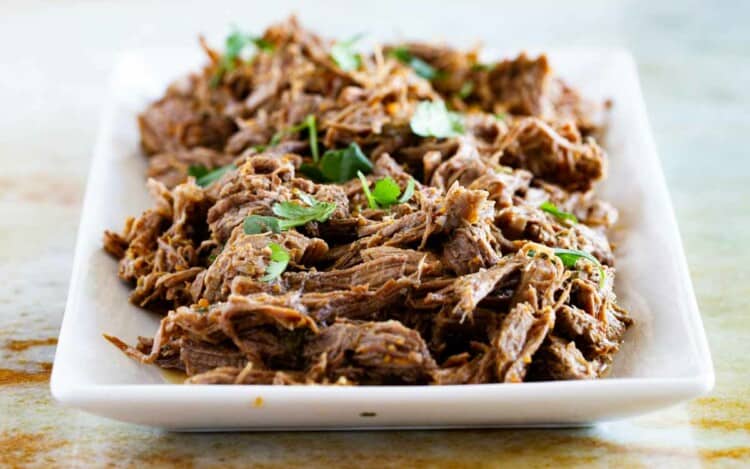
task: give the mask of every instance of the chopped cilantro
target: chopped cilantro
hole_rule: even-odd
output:
[[[348,40],[344,41],[336,42],[331,48],[330,56],[340,69],[347,71],[357,70],[361,64],[361,58],[358,52],[353,47],[362,36],[361,34],[355,36]]]
[[[358,172],[358,176],[362,185],[364,194],[368,202],[369,207],[373,209],[386,208],[398,203],[405,203],[413,196],[415,184],[413,178],[408,181],[407,186],[402,194],[399,186],[391,177],[387,177],[377,180],[371,192],[369,184],[363,173]]]
[[[453,112],[448,111],[443,101],[423,101],[418,104],[414,113],[410,121],[411,130],[416,134],[423,137],[431,137],[444,138],[457,136],[464,132],[464,128],[461,116]]]
[[[548,213],[563,221],[569,221],[573,223],[577,223],[578,221],[577,217],[571,213],[559,210],[554,204],[548,201],[545,201],[538,207],[543,211]]]
[[[202,187],[206,187],[222,177],[225,173],[238,169],[234,164],[230,164],[210,171],[204,166],[200,165],[193,165],[189,167],[188,174],[196,178],[196,184]]]
[[[390,51],[390,55],[404,64],[409,66],[420,76],[428,80],[433,80],[441,77],[442,73],[431,65],[423,60],[415,56],[405,47],[401,46]]]
[[[266,272],[264,276],[260,278],[261,281],[266,282],[271,282],[277,279],[286,269],[290,260],[290,255],[286,249],[275,243],[269,243],[268,248],[271,250],[270,261],[266,268]]]

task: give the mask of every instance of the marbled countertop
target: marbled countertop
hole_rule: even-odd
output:
[[[0,467],[10,466],[237,466],[288,467],[304,463],[331,467],[555,465],[652,466],[750,465],[750,318],[750,250],[740,242],[750,240],[750,156],[746,139],[750,133],[750,26],[750,2],[541,2],[534,13],[529,7],[485,1],[455,3],[438,9],[433,2],[379,2],[376,10],[343,2],[316,2],[312,9],[285,2],[228,4],[216,1],[207,4],[132,2],[4,2],[0,10],[0,269]],[[105,420],[57,405],[51,398],[48,383],[55,342],[64,307],[83,190],[108,70],[118,49],[136,46],[193,44],[197,31],[220,34],[232,23],[257,28],[294,10],[319,30],[344,35],[362,30],[383,35],[405,35],[427,38],[441,37],[467,45],[475,37],[510,48],[570,45],[623,46],[632,50],[637,60],[653,127],[677,214],[716,369],[716,387],[710,395],[645,417],[585,429],[330,433],[175,434]]]

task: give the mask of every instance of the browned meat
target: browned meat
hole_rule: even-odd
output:
[[[551,74],[551,69],[548,63],[546,56],[542,55],[534,59],[530,58],[523,53],[514,59],[499,62],[488,72],[487,83],[492,99],[494,112],[505,112],[513,114],[536,116],[547,116],[550,112],[547,91],[548,84]]]
[[[364,384],[370,383],[389,384],[419,384],[431,381],[431,373],[437,367],[419,333],[404,327],[399,321],[389,321],[366,323],[336,322],[327,328],[311,342],[304,352],[311,362],[315,362],[315,371],[332,383],[343,377],[352,382]]]
[[[246,357],[239,350],[230,347],[207,343],[201,343],[188,339],[184,339],[181,344],[179,357],[184,366],[186,373],[191,376],[209,371],[219,367],[227,367],[229,366],[242,367],[247,361]]]
[[[536,367],[540,369],[537,372],[540,378],[545,379],[563,380],[586,379],[596,378],[600,373],[597,366],[587,361],[573,341],[567,342],[560,338],[549,334],[547,342],[541,348],[538,353],[542,359],[538,363]]]
[[[581,250],[592,254],[604,264],[610,265],[614,264],[614,257],[608,241],[603,232],[580,223],[573,224],[562,221],[547,213],[541,211],[536,207],[520,203],[513,206],[497,211],[495,222],[501,233],[500,241],[503,248],[509,251],[514,251],[526,244],[529,240],[553,247]]]
[[[182,371],[192,384],[277,384],[386,385],[511,383],[532,380],[596,378],[605,375],[632,321],[615,299],[615,254],[605,231],[617,221],[617,210],[595,196],[593,186],[605,175],[605,154],[592,137],[604,129],[594,107],[554,74],[546,56],[521,55],[492,64],[479,63],[477,50],[461,51],[442,45],[410,43],[360,53],[348,67],[331,53],[334,42],[312,34],[293,18],[267,28],[252,59],[214,51],[202,40],[209,64],[173,84],[138,117],[142,144],[148,159],[148,184],[156,202],[139,217],[127,218],[122,233],[104,233],[104,249],[119,261],[117,274],[133,287],[130,301],[164,314],[154,338],[140,337],[135,347],[108,335],[111,343],[139,362]],[[195,165],[209,170],[228,166],[214,181],[187,177]]]
[[[204,147],[216,150],[222,150],[226,141],[236,129],[232,120],[209,108],[201,108],[199,104],[190,98],[181,96],[167,96],[153,104],[139,116],[138,122],[140,128],[143,148],[147,154],[153,154],[197,147]]]
[[[508,133],[504,136],[500,146],[501,151],[500,162],[506,165],[531,171],[535,176],[560,185],[569,190],[589,190],[592,184],[603,177],[605,172],[605,161],[603,151],[591,137],[583,139],[574,124],[568,122],[556,128],[537,118],[530,117],[517,120],[512,124]]]
[[[290,231],[278,234],[259,234],[249,235],[245,234],[242,227],[237,226],[222,250],[208,268],[200,273],[195,279],[191,289],[192,297],[194,301],[204,298],[211,302],[224,301],[230,293],[232,282],[238,276],[246,277],[256,280],[263,276],[270,260],[271,252],[267,245],[273,242],[285,248],[290,253],[290,262],[299,266],[312,265],[324,257],[329,247],[323,240],[316,238],[309,238],[296,232]]]
[[[203,269],[200,265],[199,245],[206,234],[205,217],[209,202],[203,190],[193,183],[183,183],[170,192],[160,183],[150,179],[149,186],[157,201],[157,207],[148,210],[138,219],[128,218],[122,235],[105,232],[105,249],[120,260],[118,274],[123,280],[135,283],[136,287],[131,296],[131,301],[142,306],[165,301],[178,305],[190,300],[188,285]]]
[[[491,345],[494,350],[496,372],[498,381],[503,382],[521,382],[525,377],[527,366],[532,362],[532,358],[546,337],[555,321],[554,311],[550,308],[545,309],[537,315],[534,307],[527,303],[519,303],[508,314],[503,321],[500,331],[492,340]]]
[[[170,189],[181,183],[186,181],[188,176],[188,171],[191,166],[201,166],[209,170],[228,165],[233,162],[233,157],[211,149],[202,147],[195,147],[195,148],[165,152],[153,155],[149,160],[149,166],[147,172],[147,176],[155,179],[161,182]]]

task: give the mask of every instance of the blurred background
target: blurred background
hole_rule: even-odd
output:
[[[748,136],[750,132],[750,1],[537,1],[533,2],[335,1],[296,2],[162,1],[1,1],[0,6],[0,342],[0,465],[47,463],[66,465],[93,463],[179,465],[219,463],[230,465],[253,460],[272,466],[304,462],[313,453],[320,463],[344,462],[356,446],[358,463],[377,465],[490,464],[494,461],[569,464],[682,465],[745,464],[750,456],[750,359],[747,353],[750,301],[750,206]],[[294,12],[307,25],[326,36],[348,37],[362,31],[375,38],[415,38],[441,40],[467,47],[481,39],[488,48],[505,49],[586,46],[628,48],[636,58],[653,130],[680,226],[717,373],[717,387],[710,396],[648,417],[585,430],[335,434],[198,436],[172,435],[111,422],[57,407],[49,396],[47,377],[65,301],[82,196],[108,75],[119,51],[139,47],[198,47],[197,35],[202,32],[218,48],[232,25],[254,33]],[[40,341],[33,346],[11,346],[20,338]],[[22,370],[21,379],[7,370]]]

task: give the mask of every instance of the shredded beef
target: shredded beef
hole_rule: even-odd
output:
[[[606,173],[606,154],[593,137],[602,132],[595,107],[555,74],[546,56],[520,55],[491,64],[480,63],[478,50],[464,51],[423,43],[393,44],[360,55],[356,70],[343,69],[330,55],[332,42],[305,29],[293,18],[267,28],[261,39],[271,47],[259,48],[252,59],[224,56],[200,40],[209,60],[205,67],[174,83],[138,116],[142,148],[148,159],[147,185],[156,202],[139,216],[126,219],[122,232],[104,232],[104,249],[118,260],[118,276],[132,288],[131,302],[164,314],[154,337],[139,337],[134,347],[111,335],[106,338],[135,361],[184,372],[190,384],[270,384],[389,385],[510,383],[534,380],[593,379],[606,374],[632,321],[614,294],[615,254],[606,233],[617,221],[617,210],[597,197],[592,188]],[[450,136],[418,136],[410,124],[421,101],[444,101],[461,123]],[[366,156],[344,183],[330,183],[326,171],[345,171],[354,161],[333,153],[356,148]],[[563,262],[562,249],[575,253],[577,260]],[[219,168],[214,177],[194,177]]]

